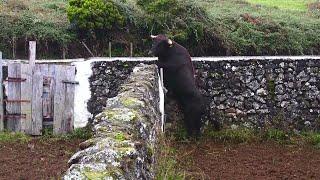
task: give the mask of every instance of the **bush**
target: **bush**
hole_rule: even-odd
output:
[[[38,52],[37,57],[42,57],[50,55],[56,55],[55,52],[45,49],[50,45],[54,45],[60,47],[67,45],[75,37],[73,33],[67,29],[67,25],[62,23],[56,24],[58,23],[42,20],[40,19],[33,14],[27,12],[22,12],[20,16],[15,16],[5,15],[0,13],[0,49],[4,54],[5,58],[11,58],[13,44],[15,43],[17,47],[26,47],[22,48],[16,50],[20,52],[20,59],[24,51],[27,47],[25,42],[32,40],[36,40],[37,42]],[[12,40],[15,39],[15,42]]]
[[[119,27],[123,26],[124,21],[124,17],[120,13],[118,9],[112,1],[96,0],[70,0],[68,5],[67,10],[68,17],[71,23],[75,24],[78,28],[88,30],[106,29],[109,30],[115,27]]]
[[[188,1],[187,2],[178,0],[138,0],[137,3],[146,13],[145,21],[146,27],[143,28],[147,30],[146,34],[165,34],[172,38],[176,41],[184,46],[189,50],[191,55],[195,56],[207,53],[210,55],[208,49],[211,49],[211,53],[214,46],[213,40],[216,39],[216,36],[212,30],[207,18],[206,19],[207,15],[204,9],[200,7],[195,3]]]

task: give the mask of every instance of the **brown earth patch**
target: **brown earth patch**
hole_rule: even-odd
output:
[[[68,168],[67,162],[72,155],[77,151],[79,143],[82,141],[78,139],[72,140],[54,140],[50,139],[46,140],[37,138],[26,143],[16,142],[4,143],[0,143],[0,179],[8,179],[13,180],[17,179],[22,180],[56,179],[60,179],[62,175]]]
[[[244,179],[313,179],[318,179],[320,176],[320,150],[310,147],[301,147],[297,146],[281,145],[274,143],[233,144],[223,144],[210,141],[205,141],[197,144],[191,143],[174,143],[173,147],[176,149],[179,155],[177,157],[179,166],[185,171],[186,179],[235,179],[239,180]]]
[[[308,4],[308,9],[311,11],[320,10],[320,2],[316,2]]]

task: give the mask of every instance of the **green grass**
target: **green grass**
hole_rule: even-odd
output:
[[[199,0],[198,4],[207,9],[208,16],[215,25],[215,30],[229,47],[234,50],[236,54],[245,55],[292,55],[311,54],[315,51],[320,51],[315,47],[319,46],[320,38],[320,22],[319,13],[315,12],[314,13],[302,11],[292,11],[268,7],[257,8],[257,7],[243,2],[234,0],[224,1],[215,0],[211,1],[205,1]]]
[[[60,134],[56,135],[54,134],[52,129],[48,128],[46,129],[44,129],[42,133],[41,139],[46,140],[50,139],[53,140],[64,140],[77,139],[81,139],[85,140],[91,138],[93,134],[92,135],[92,131],[87,128],[77,128],[72,131],[72,132],[65,134]]]
[[[224,143],[240,143],[263,142],[274,142],[280,144],[303,145],[310,145],[316,148],[320,148],[320,132],[302,132],[298,134],[291,132],[287,132],[280,129],[270,128],[258,131],[246,128],[239,128],[235,129],[223,129],[219,131],[207,130],[204,134],[202,138]]]
[[[43,135],[39,138],[44,141],[51,140],[55,141],[56,140],[64,140],[66,141],[76,139],[86,140],[92,137],[92,133],[89,129],[85,128],[77,128],[72,132],[62,135],[54,135],[52,129],[47,129],[43,130]],[[4,131],[6,132],[0,132],[0,143],[16,142],[20,142],[24,143],[29,141],[33,138],[32,137],[23,133],[17,132],[10,132]]]
[[[16,142],[20,142],[24,143],[29,141],[30,139],[31,141],[31,137],[22,133],[6,132],[0,132],[0,143]]]
[[[247,2],[249,2],[253,4],[258,4],[260,5],[272,7],[276,7],[282,9],[291,10],[306,11],[308,8],[308,4],[314,2],[314,0],[247,0]]]
[[[240,143],[249,142],[253,141],[257,139],[255,132],[253,130],[245,128],[240,128],[236,129],[225,129],[218,131],[212,131],[210,130],[206,132],[205,131],[204,138],[209,138],[216,141],[220,142],[235,143]]]
[[[54,0],[50,1],[46,0],[30,0],[26,1],[22,0],[7,0],[7,2],[1,1],[0,2],[0,15],[6,15],[18,17],[23,16],[23,14],[32,12],[32,14],[34,14],[36,18],[43,21],[57,23],[61,25],[62,24],[69,24],[66,13],[67,0]]]
[[[170,145],[170,138],[166,140],[163,139],[159,141],[159,148],[160,150],[157,159],[156,180],[184,180],[185,176],[184,172],[179,169],[179,166],[177,160],[177,154],[178,154],[177,150]]]
[[[306,133],[302,133],[302,135],[306,142],[310,144],[319,149],[320,149],[320,133],[308,132],[304,132]]]

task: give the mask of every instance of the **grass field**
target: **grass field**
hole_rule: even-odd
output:
[[[308,4],[311,3],[315,2],[315,0],[248,0],[246,1],[253,4],[257,4],[272,7],[276,7],[281,9],[292,10],[306,11],[308,8]]]
[[[8,15],[15,16],[17,17],[22,16],[27,13],[32,13],[36,17],[41,20],[44,20],[48,22],[63,23],[68,23],[67,15],[66,14],[66,10],[67,0],[54,0],[50,1],[46,0],[30,0],[26,1],[22,0],[9,0],[5,3],[0,1],[0,15]]]
[[[283,1],[247,0],[253,3],[251,4],[245,1],[230,0],[228,1],[214,0],[210,1],[200,0],[196,2],[196,3],[207,10],[208,16],[212,21],[216,30],[228,45],[230,47],[234,47],[237,54],[250,55],[275,55],[288,54],[292,55],[311,54],[314,52],[318,52],[317,44],[319,44],[320,38],[320,16],[319,12],[312,12],[307,9],[307,3],[311,1],[303,1],[293,0],[296,2],[289,5],[285,8],[289,1]],[[256,6],[255,4],[263,4],[264,2],[266,6]],[[281,8],[275,8],[271,6],[276,6]],[[310,2],[315,2],[314,0]]]

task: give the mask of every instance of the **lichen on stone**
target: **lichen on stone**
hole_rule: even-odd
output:
[[[120,99],[121,102],[125,107],[130,108],[136,109],[139,108],[144,108],[145,104],[143,101],[136,99],[138,98],[128,97],[123,97],[121,98]]]

